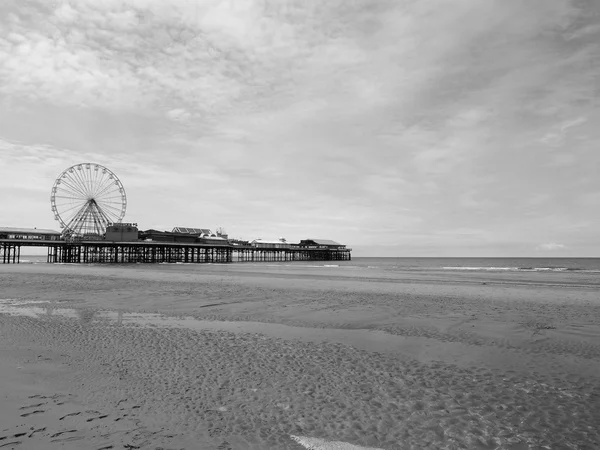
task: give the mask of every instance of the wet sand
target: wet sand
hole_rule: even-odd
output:
[[[468,448],[483,449],[600,448],[600,294],[600,280],[597,275],[553,273],[476,273],[367,270],[350,268],[237,264],[231,265],[82,266],[40,265],[0,266],[0,447],[20,449],[87,448],[240,449],[359,448],[325,443],[330,440],[378,449]]]

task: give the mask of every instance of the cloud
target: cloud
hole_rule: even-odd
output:
[[[567,248],[567,246],[563,244],[555,243],[545,243],[537,246],[536,249],[539,250],[546,251],[563,250]]]
[[[400,242],[411,249],[456,248],[458,230],[480,230],[480,234],[462,242],[467,246],[485,245],[492,253],[507,248],[529,251],[532,242],[558,240],[575,252],[574,237],[563,229],[566,222],[593,223],[600,219],[589,193],[598,192],[599,100],[600,23],[596,4],[570,0],[515,2],[464,0],[448,3],[433,0],[331,1],[252,0],[243,2],[165,2],[158,0],[59,1],[25,0],[0,4],[0,134],[4,161],[0,185],[30,185],[29,195],[41,195],[53,172],[92,158],[122,175],[136,222],[165,224],[170,220],[203,226],[211,219],[239,234],[279,235],[278,228],[286,228],[289,240],[316,226],[327,236],[351,243]],[[30,221],[47,219],[15,203],[9,213]],[[583,227],[581,237],[593,239],[593,227]],[[418,244],[402,237],[423,233]]]
[[[189,113],[184,109],[180,108],[176,108],[176,109],[169,110],[166,114],[169,119],[176,121],[185,121],[191,117],[190,113]]]
[[[552,132],[545,135],[540,141],[546,144],[556,146],[564,144],[565,140],[567,136],[567,132],[572,128],[577,127],[587,122],[588,119],[585,117],[578,117],[578,118],[565,121],[555,128],[557,129]]]

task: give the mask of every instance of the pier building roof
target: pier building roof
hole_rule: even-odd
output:
[[[287,241],[277,240],[271,240],[259,239],[255,239],[250,242],[252,243],[271,244],[288,244],[288,242]]]
[[[189,227],[174,227],[172,231],[172,232],[177,233],[194,234],[192,235],[208,234],[208,235],[212,234],[210,229],[193,228]]]
[[[321,239],[307,239],[303,241],[312,242],[313,242],[318,245],[338,246],[339,246],[343,245],[333,240]]]
[[[34,228],[7,227],[0,227],[0,233],[7,233],[30,234],[36,234],[57,235],[62,234],[58,231],[48,229]]]

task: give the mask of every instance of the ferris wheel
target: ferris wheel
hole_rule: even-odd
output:
[[[51,205],[55,218],[63,229],[63,234],[78,236],[93,235],[97,236],[104,234],[108,224],[122,221],[125,215],[127,201],[124,188],[120,181],[114,173],[105,167],[95,163],[81,163],[68,168],[59,175],[52,188],[51,197]]]

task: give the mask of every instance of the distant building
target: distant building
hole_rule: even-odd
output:
[[[174,227],[172,231],[172,233],[178,233],[196,235],[196,236],[207,235],[209,236],[213,234],[210,229],[195,228],[187,227]]]
[[[201,235],[194,233],[173,232],[161,231],[150,229],[152,230],[140,231],[140,239],[147,241],[178,243],[201,244],[216,246],[229,246],[228,240],[218,236],[206,234],[207,235]]]
[[[61,233],[55,230],[31,228],[0,227],[0,239],[32,240],[61,240]]]
[[[306,239],[301,241],[297,246],[303,248],[331,249],[343,249],[347,246],[332,240],[322,239]]]
[[[216,229],[216,236],[221,237],[225,239],[228,239],[228,235],[224,228],[220,227]]]
[[[228,240],[224,238],[219,236],[212,235],[210,236],[201,236],[196,238],[196,242],[201,244],[210,245],[225,245],[229,246],[230,244]]]
[[[140,232],[140,239],[147,241],[165,242],[192,243],[196,242],[197,235],[187,233],[173,232],[161,231],[150,229],[152,230],[148,230]]]
[[[235,239],[231,238],[233,239],[228,239],[228,240],[231,245],[241,247],[239,246],[246,247],[250,246],[250,242],[245,240],[237,239]]]
[[[139,234],[137,224],[129,223],[112,223],[107,227],[104,239],[107,241],[118,242],[133,242],[139,240]]]
[[[292,248],[292,244],[287,243],[283,237],[278,240],[272,240],[256,239],[250,242],[250,245],[256,248],[261,249]]]

